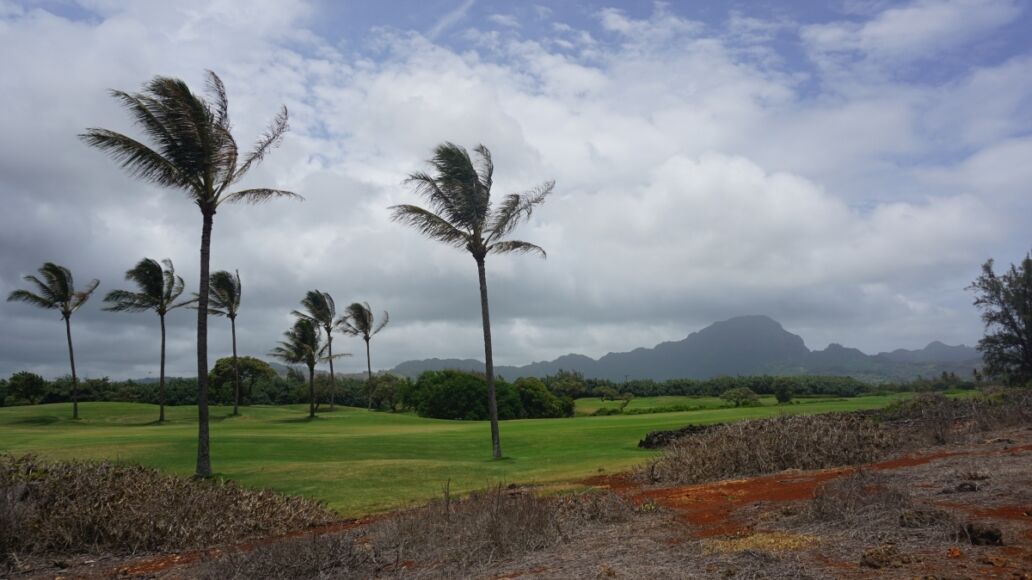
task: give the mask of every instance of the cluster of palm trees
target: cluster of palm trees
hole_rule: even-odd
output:
[[[220,314],[230,318],[235,344],[235,321],[239,298],[239,276],[209,272],[212,224],[217,211],[237,202],[260,203],[275,198],[304,199],[294,192],[269,187],[234,189],[234,185],[280,143],[288,127],[288,112],[284,106],[252,149],[242,153],[232,135],[225,87],[215,72],[207,71],[207,97],[196,94],[180,79],[159,76],[146,83],[140,93],[113,90],[111,94],[125,107],[148,143],[102,127],[88,129],[80,137],[87,144],[111,155],[131,176],[159,185],[184,191],[202,215],[199,291],[190,305],[197,310],[198,443],[195,476],[205,478],[211,476],[208,397],[207,315]],[[448,142],[437,145],[429,162],[431,172],[413,172],[405,182],[428,203],[428,208],[412,205],[392,206],[392,220],[411,226],[427,237],[470,252],[477,265],[483,326],[493,458],[501,458],[485,263],[488,254],[535,253],[545,257],[545,250],[528,242],[506,239],[554,189],[551,180],[527,192],[508,195],[494,206],[490,199],[494,168],[490,152],[483,144],[475,148],[476,161],[465,148]],[[342,318],[336,318],[329,295],[316,290],[308,293],[295,323],[272,354],[285,360],[302,362],[309,367],[310,389],[314,391],[314,368],[319,359],[328,361],[333,376],[332,330],[336,329],[365,339],[368,371],[372,375],[368,341],[388,322],[386,313],[377,326],[367,304],[353,303]],[[18,290],[9,298],[60,310],[66,323],[73,378],[73,412],[77,418],[76,382],[69,318],[97,286],[96,281],[76,293],[69,270],[47,263],[40,271],[45,280],[30,276],[25,279],[39,286],[40,294]],[[158,312],[160,317],[175,306],[182,284],[167,262],[168,271],[162,271],[160,291],[139,304]],[[137,302],[127,296],[126,310],[135,310]],[[230,292],[225,295],[213,292],[213,284]],[[156,272],[148,263],[147,277]],[[326,343],[323,347],[321,333],[326,332]],[[112,308],[122,303],[116,296]]]
[[[337,330],[347,335],[362,337],[365,341],[370,403],[371,408],[373,377],[371,365],[370,340],[388,324],[389,315],[385,310],[378,325],[368,303],[351,303],[341,316],[337,316],[335,302],[330,294],[319,290],[310,290],[301,301],[304,311],[295,310],[291,312],[296,319],[292,327],[284,333],[284,339],[268,354],[289,364],[304,364],[309,370],[309,417],[314,419],[316,411],[315,382],[315,366],[322,360],[329,362],[330,387],[330,411],[334,410],[336,385],[333,362],[337,357],[352,356],[348,353],[333,354],[333,331]]]

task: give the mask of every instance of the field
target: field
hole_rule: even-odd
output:
[[[345,407],[309,422],[306,406],[245,407],[239,417],[231,417],[229,407],[212,407],[212,455],[216,474],[250,486],[321,499],[343,516],[358,516],[423,501],[438,495],[449,481],[452,491],[467,491],[498,483],[547,483],[567,481],[628,469],[654,454],[637,448],[637,442],[647,431],[678,427],[690,423],[711,423],[792,413],[814,413],[882,407],[905,394],[837,399],[803,399],[800,404],[781,407],[770,405],[737,409],[722,407],[686,412],[560,419],[506,421],[500,426],[505,460],[491,461],[488,423],[423,419],[412,415],[373,412]],[[69,404],[0,408],[0,452],[31,453],[62,459],[106,458],[146,465],[181,474],[192,474],[195,457],[196,427],[194,407],[168,407],[168,421],[161,425],[153,423],[158,411],[155,406],[129,403],[81,403],[81,420],[73,423]],[[713,407],[718,399],[661,397],[636,399],[638,405],[698,404]]]
[[[678,406],[683,407],[696,407],[700,410],[727,408],[728,402],[717,397],[702,396],[698,397],[674,396],[637,397],[630,401],[625,410],[629,412],[640,412],[653,409],[659,409]],[[579,416],[585,416],[590,415],[602,408],[611,409],[618,409],[624,401],[603,401],[598,397],[584,397],[576,400],[575,412]],[[837,397],[825,396],[814,396],[812,397],[799,397],[795,398],[795,404],[804,404],[825,403],[841,399]],[[777,402],[772,395],[759,397],[760,406],[776,406]]]

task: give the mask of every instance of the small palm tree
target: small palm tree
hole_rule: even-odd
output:
[[[80,136],[87,144],[108,153],[133,176],[158,185],[184,190],[201,211],[202,219],[197,335],[198,387],[198,442],[196,477],[211,477],[209,434],[207,332],[210,243],[214,215],[223,204],[240,202],[259,203],[275,197],[301,198],[297,194],[279,189],[257,188],[232,191],[232,187],[279,143],[288,127],[288,115],[285,106],[252,149],[242,155],[232,134],[225,88],[220,78],[209,70],[207,87],[211,97],[210,101],[193,93],[182,80],[158,76],[148,82],[140,94],[112,90],[112,95],[127,109],[154,148],[128,136],[107,129],[91,128]]]
[[[346,315],[339,320],[338,324],[344,334],[355,336],[361,336],[365,342],[367,354],[367,375],[369,384],[368,403],[368,408],[372,409],[372,377],[370,347],[370,339],[382,330],[389,323],[389,315],[387,311],[383,311],[383,317],[379,324],[375,324],[373,313],[368,303],[353,303],[346,308]]]
[[[239,368],[236,341],[235,320],[238,314],[241,302],[241,283],[238,271],[232,273],[223,270],[215,272],[211,275],[209,287],[209,305],[208,313],[213,316],[223,316],[229,319],[231,326],[232,348],[232,355],[234,374],[234,404],[233,415],[238,415],[239,411],[241,392],[239,374]]]
[[[485,361],[493,457],[501,459],[501,452],[496,401],[485,263],[487,254],[536,253],[545,258],[546,254],[542,248],[529,242],[505,239],[519,223],[529,218],[534,208],[543,202],[554,187],[554,181],[549,181],[527,192],[507,195],[499,205],[492,207],[490,198],[494,169],[490,151],[483,145],[477,146],[478,161],[474,162],[463,147],[447,142],[436,147],[429,163],[434,173],[415,172],[406,180],[427,202],[431,209],[410,205],[392,206],[394,220],[409,225],[428,237],[470,252],[476,262],[478,270],[485,349]]]
[[[82,291],[75,291],[73,277],[69,269],[47,261],[38,271],[43,280],[33,275],[24,276],[24,280],[36,286],[38,294],[25,290],[16,290],[10,293],[7,300],[25,302],[41,308],[59,310],[65,323],[72,380],[73,419],[79,419],[78,405],[77,378],[70,325],[70,316],[86,302],[99,285],[99,280],[91,280]]]
[[[164,422],[166,394],[165,379],[166,345],[166,333],[165,316],[171,310],[192,304],[196,299],[175,302],[184,291],[184,280],[175,274],[173,263],[169,259],[162,260],[161,264],[151,258],[144,258],[133,268],[126,272],[126,279],[135,282],[140,291],[115,290],[107,294],[103,301],[111,304],[103,310],[118,312],[139,312],[151,310],[157,313],[160,321],[161,341],[159,383],[159,422]]]
[[[278,346],[271,350],[268,354],[289,364],[305,364],[309,371],[310,419],[315,417],[315,398],[314,379],[315,367],[325,348],[321,343],[321,332],[319,327],[311,320],[307,318],[298,318],[291,329],[283,333],[286,340],[280,341]]]
[[[329,363],[331,388],[330,389],[330,410],[333,411],[335,407],[335,396],[336,386],[333,360],[338,357],[351,355],[347,353],[333,354],[332,345],[333,340],[332,329],[338,322],[336,316],[335,303],[330,294],[316,290],[307,291],[305,298],[301,302],[305,309],[304,313],[295,309],[292,314],[300,318],[308,319],[320,327],[326,334],[326,343],[327,359]]]

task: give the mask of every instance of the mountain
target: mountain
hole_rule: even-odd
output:
[[[715,323],[678,341],[661,343],[652,348],[639,348],[629,352],[609,353],[596,360],[580,354],[568,354],[551,361],[535,362],[521,367],[511,366],[496,366],[497,375],[511,379],[521,376],[545,376],[563,370],[580,372],[587,377],[622,381],[628,378],[663,380],[678,378],[702,379],[725,375],[827,375],[850,376],[873,382],[904,380],[950,372],[965,376],[982,363],[978,350],[965,346],[950,346],[936,341],[919,350],[898,350],[872,355],[834,343],[822,350],[810,351],[801,337],[785,330],[780,323],[766,316],[754,315],[738,317]],[[434,359],[404,362],[392,370],[396,373],[415,378],[423,371],[450,369],[484,371],[483,362],[473,359]]]

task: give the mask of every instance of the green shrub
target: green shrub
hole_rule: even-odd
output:
[[[488,401],[486,379],[482,376],[455,370],[423,372],[411,389],[404,389],[400,396],[405,404],[414,408],[420,416],[442,419],[485,420],[489,418],[487,405]],[[495,383],[499,419],[514,419],[522,417],[524,413],[520,397],[512,386],[503,380],[496,378]]]
[[[519,395],[524,412],[523,417],[528,418],[549,418],[568,417],[573,415],[573,401],[569,398],[569,405],[565,400],[555,396],[539,379],[531,377],[517,379],[513,385]]]
[[[739,387],[724,392],[720,397],[722,399],[732,403],[736,407],[753,405],[758,403],[758,398],[757,394],[747,387]]]

